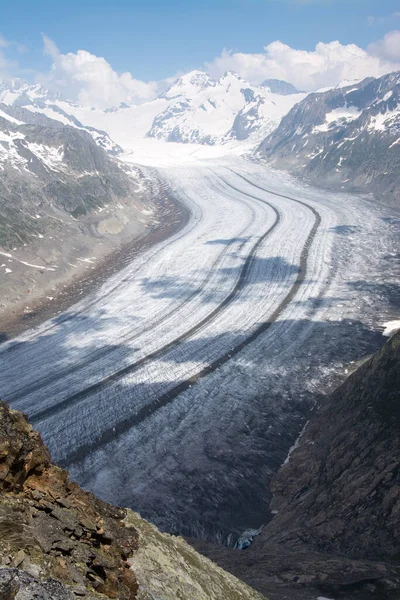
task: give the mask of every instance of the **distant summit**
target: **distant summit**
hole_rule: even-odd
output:
[[[284,99],[283,92],[279,96],[267,87],[253,86],[233,71],[226,71],[217,81],[203,71],[192,71],[179,78],[153,102],[148,103],[146,107],[138,110],[145,110],[149,115],[152,104],[154,108],[154,119],[145,136],[172,142],[206,144],[211,145],[237,141],[256,143],[275,129],[281,119],[295,104],[304,98],[304,94]],[[162,110],[160,100],[166,104]],[[285,86],[290,86],[284,82],[278,82]]]
[[[78,105],[67,99],[61,98],[39,85],[29,85],[20,80],[0,83],[0,101],[14,110],[18,107],[27,111],[20,120],[24,123],[34,121],[35,126],[43,116],[68,126],[87,131],[100,146],[112,154],[121,153],[121,148],[130,148],[133,141],[147,137],[171,142],[213,145],[241,142],[257,147],[279,124],[281,120],[297,102],[302,101],[305,95],[291,93],[296,89],[285,82],[276,82],[261,86],[252,85],[235,72],[227,71],[217,80],[204,71],[193,70],[176,78],[158,97],[139,105],[130,105],[124,102],[104,109]]]
[[[282,80],[274,79],[267,79],[259,86],[263,88],[268,88],[270,92],[275,94],[282,95],[288,95],[300,93],[292,84]]]

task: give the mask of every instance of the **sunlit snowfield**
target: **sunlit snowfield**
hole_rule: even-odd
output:
[[[2,396],[16,408],[25,411],[42,434],[55,459],[69,468],[74,478],[106,500],[132,507],[168,531],[230,541],[248,526],[258,526],[265,521],[271,475],[282,462],[305,422],[309,406],[343,376],[347,365],[364,357],[382,343],[380,325],[394,317],[398,302],[399,217],[360,198],[313,189],[239,156],[220,157],[215,149],[156,144],[129,152],[124,160],[156,166],[169,191],[190,208],[192,218],[176,235],[144,252],[100,288],[65,313],[0,347],[2,366]]]

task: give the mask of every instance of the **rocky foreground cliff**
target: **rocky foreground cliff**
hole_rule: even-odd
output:
[[[275,515],[247,550],[240,551],[194,542],[196,547],[227,569],[274,600],[324,598],[394,600],[400,596],[400,331],[374,356],[349,377],[324,403],[307,425],[298,443],[272,482],[273,499],[270,507]]]
[[[88,600],[113,598],[123,600],[187,600],[229,599],[236,600],[262,600],[262,596],[200,555],[180,538],[163,534],[136,514],[102,502],[70,481],[66,472],[51,463],[50,456],[38,433],[34,431],[23,414],[12,410],[5,403],[0,404],[0,600],[71,600],[81,598]]]

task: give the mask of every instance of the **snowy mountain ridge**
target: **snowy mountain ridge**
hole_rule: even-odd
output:
[[[123,151],[119,146],[112,141],[108,133],[88,125],[83,124],[74,116],[74,112],[79,106],[69,101],[62,100],[60,95],[52,92],[39,84],[30,85],[18,79],[8,81],[0,82],[0,103],[11,108],[2,108],[12,115],[20,110],[24,110],[22,122],[34,125],[39,124],[42,120],[41,115],[48,118],[81,130],[86,131],[90,134],[98,145],[109,153],[116,155]],[[48,125],[47,120],[44,124]],[[33,113],[31,117],[29,113]]]
[[[347,87],[338,86],[329,90],[310,94],[284,117],[279,126],[260,146],[258,154],[280,168],[287,169],[306,177],[315,183],[352,191],[374,193],[377,198],[398,205],[400,188],[400,72],[394,72],[378,79],[368,78],[358,83],[348,82]]]
[[[39,85],[29,85],[19,80],[0,83],[0,102],[15,107],[22,107],[34,113],[39,113],[73,127],[86,129],[99,145],[110,152],[118,154],[119,146],[130,149],[131,141],[146,137],[167,141],[213,145],[246,141],[254,145],[258,143],[277,127],[282,117],[298,102],[304,98],[306,94],[284,92],[275,94],[266,86],[252,86],[234,72],[226,72],[218,81],[202,71],[193,71],[180,77],[165,91],[153,100],[140,105],[122,105],[104,110],[81,106],[64,99]],[[111,139],[118,145],[113,146]]]
[[[217,81],[201,71],[193,71],[177,80],[161,97],[172,102],[155,117],[147,136],[174,142],[210,144],[208,145],[221,144],[234,140],[241,141],[246,140],[254,142],[263,138],[275,128],[284,114],[297,102],[305,96],[298,94],[289,98],[273,93],[267,88],[253,86],[231,70],[227,72]]]

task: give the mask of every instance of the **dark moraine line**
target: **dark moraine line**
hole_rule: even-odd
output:
[[[286,195],[275,192],[252,182],[242,175],[238,173],[231,169],[227,169],[232,173],[245,181],[253,187],[273,195],[279,197],[290,200],[302,205],[311,210],[314,215],[318,221],[318,227],[321,221],[321,218],[317,210],[310,205],[302,201]]]
[[[30,415],[30,420],[32,424],[36,424],[65,410],[75,405],[80,403],[86,398],[97,392],[126,375],[138,370],[139,368],[160,357],[165,353],[200,330],[213,320],[235,300],[237,296],[246,284],[247,276],[254,257],[259,247],[278,225],[281,219],[281,215],[275,206],[262,199],[239,190],[228,184],[231,188],[240,193],[268,205],[274,211],[276,218],[274,222],[253,246],[246,259],[242,267],[237,281],[234,287],[221,303],[199,322],[184,333],[165,345],[135,362],[128,365],[86,388],[70,396],[53,406],[48,407],[34,414]]]
[[[283,196],[288,199],[299,203],[310,209],[315,218],[314,224],[304,244],[300,259],[299,271],[296,280],[288,293],[272,314],[268,320],[260,324],[251,335],[225,354],[191,377],[175,386],[173,389],[156,399],[133,415],[121,421],[113,427],[106,430],[94,441],[80,446],[64,460],[60,463],[64,468],[80,462],[89,454],[107,445],[145,420],[161,408],[173,402],[175,398],[201,379],[214,372],[270,328],[293,299],[305,279],[309,253],[311,246],[321,222],[321,216],[314,208],[303,202],[291,197]],[[240,190],[223,180],[227,186],[246,195],[252,196]],[[253,257],[249,256],[246,262],[249,266]],[[269,193],[274,194],[268,190],[263,190]],[[264,200],[254,197],[256,199],[265,202]],[[278,224],[279,218],[273,227]]]
[[[46,376],[42,378],[35,383],[26,385],[16,390],[11,394],[6,397],[7,402],[14,403],[33,393],[38,391],[57,381],[78,371],[90,364],[102,359],[118,349],[114,347],[110,348],[106,347],[92,352],[82,361],[65,369]],[[175,314],[196,297],[212,277],[214,269],[216,269],[219,263],[231,249],[232,245],[236,242],[232,241],[226,246],[218,256],[210,268],[210,270],[198,289],[191,293],[186,299],[173,309],[162,315],[159,319],[140,330],[132,333],[120,338],[120,343],[126,343],[138,338],[157,326],[162,322]],[[254,222],[256,214],[253,208],[249,206],[252,215],[251,222],[243,230],[239,232],[237,237],[243,237],[248,229]],[[32,415],[32,421],[45,418],[43,414],[47,415],[46,411],[51,410],[50,406],[49,408]],[[164,249],[170,244],[168,244],[161,249]],[[58,406],[67,400],[63,400]],[[119,286],[115,286],[112,291]],[[131,363],[131,366],[137,363]]]

